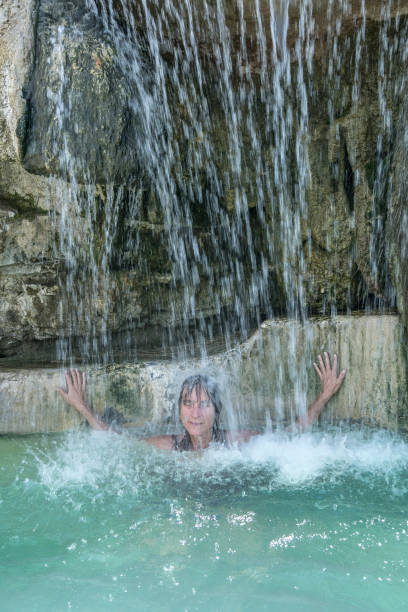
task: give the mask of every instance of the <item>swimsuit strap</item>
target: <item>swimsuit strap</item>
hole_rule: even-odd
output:
[[[179,451],[183,451],[184,449],[181,443],[184,437],[184,436],[179,440],[178,441],[178,436],[179,435],[176,434],[172,435],[173,441],[173,450]]]
[[[191,443],[190,445],[186,434],[183,434],[180,439],[179,437],[180,434],[172,434],[173,444],[173,449],[180,452],[188,450],[192,450]],[[221,429],[217,431],[217,435],[214,440],[216,442],[222,445],[229,446],[227,432]]]

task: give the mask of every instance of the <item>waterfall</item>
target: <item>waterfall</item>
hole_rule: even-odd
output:
[[[313,66],[315,59],[315,25],[312,2],[303,3],[296,9],[288,2],[230,6],[221,2],[173,3],[96,2],[87,0],[85,16],[107,41],[110,60],[125,77],[129,132],[136,126],[133,139],[124,129],[122,137],[129,137],[129,155],[136,160],[134,172],[122,178],[115,162],[105,155],[102,181],[86,157],[79,156],[76,129],[74,92],[65,77],[63,40],[78,36],[76,24],[60,26],[52,42],[54,69],[58,74],[59,90],[50,96],[50,111],[56,115],[52,137],[59,159],[59,171],[70,183],[58,223],[60,246],[68,268],[61,304],[61,321],[71,333],[62,335],[61,357],[70,360],[69,338],[75,334],[83,336],[81,351],[85,359],[109,359],[112,306],[130,290],[112,270],[124,270],[149,284],[154,297],[149,304],[153,321],[163,309],[169,344],[179,357],[197,352],[206,355],[204,337],[211,337],[214,321],[222,331],[228,346],[234,330],[245,336],[252,325],[279,312],[304,321],[308,315],[303,275],[311,238],[303,229],[308,227],[307,191],[310,184],[309,141],[309,100],[313,93]],[[153,238],[159,232],[167,277],[157,275],[142,244],[147,229],[142,210],[147,205]],[[136,310],[123,315],[122,327],[130,329],[139,323]],[[329,78],[341,59],[334,43],[328,64]],[[170,282],[170,305],[161,304],[160,282]],[[293,20],[296,37],[288,42],[288,26]],[[328,17],[339,21],[349,8],[345,2],[338,16]],[[355,64],[358,71],[360,48],[356,50]],[[181,329],[179,345],[173,334]],[[328,98],[329,114],[334,106]]]
[[[314,337],[307,322],[311,315],[330,317],[358,312],[405,311],[398,283],[405,288],[404,273],[395,262],[405,250],[402,232],[396,239],[391,227],[392,219],[405,219],[395,202],[403,191],[403,153],[396,130],[406,132],[406,114],[397,109],[404,95],[407,29],[406,12],[396,0],[379,4],[368,0],[252,0],[181,0],[74,0],[70,2],[42,0],[38,4],[38,28],[24,156],[25,169],[50,178],[50,188],[59,203],[50,214],[59,279],[57,361],[64,366],[77,363],[101,365],[162,357],[185,363],[196,357],[205,365],[210,354],[234,347],[267,320],[287,319],[288,341],[282,345],[278,336],[273,351],[277,377],[274,395],[278,413],[288,386],[292,389],[296,410],[305,410]],[[304,360],[299,364],[299,326],[304,325]],[[263,386],[262,373],[254,372],[254,387]]]

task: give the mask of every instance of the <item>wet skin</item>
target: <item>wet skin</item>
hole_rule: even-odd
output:
[[[205,390],[200,387],[194,387],[190,394],[187,389],[184,390],[180,407],[180,418],[184,427],[189,434],[194,448],[206,448],[211,440],[212,436],[212,430],[215,418],[215,409],[213,404],[207,394]]]

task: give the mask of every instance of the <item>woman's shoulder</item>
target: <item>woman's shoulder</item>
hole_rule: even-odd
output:
[[[173,435],[160,435],[151,437],[145,439],[146,442],[158,448],[168,450],[172,450],[175,448],[175,444],[177,437]]]

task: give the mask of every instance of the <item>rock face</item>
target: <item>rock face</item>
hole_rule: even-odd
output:
[[[61,174],[65,177],[68,173],[82,170],[81,165],[86,161],[86,172],[100,183],[125,171],[127,177],[138,170],[135,157],[137,146],[136,124],[129,108],[132,98],[127,77],[118,67],[114,57],[115,51],[103,29],[103,25],[82,0],[67,3],[62,1],[42,0],[39,6],[36,45],[36,59],[30,94],[30,127],[24,153],[24,167],[30,171],[40,175]],[[69,160],[73,167],[68,167],[65,155],[75,152],[75,159]]]
[[[317,355],[325,350],[339,355],[341,366],[348,370],[342,388],[323,411],[321,419],[324,423],[353,422],[405,431],[408,427],[408,416],[406,400],[407,371],[402,328],[396,315],[362,316],[317,319],[304,326],[281,320],[266,321],[248,341],[231,351],[216,356],[205,362],[167,362],[128,364],[88,370],[88,398],[96,410],[102,415],[108,406],[119,410],[128,421],[127,427],[141,427],[141,433],[180,431],[176,409],[181,383],[187,376],[200,371],[213,375],[220,385],[224,407],[224,426],[229,427],[257,427],[261,432],[270,422],[274,427],[289,423],[317,396],[319,389],[312,365]],[[54,389],[64,384],[62,371],[53,369],[31,370],[12,370],[0,372],[0,433],[23,433],[58,431],[78,426],[79,419],[74,410],[65,405]]]
[[[396,293],[398,309],[404,325],[408,330],[408,245],[407,238],[408,210],[407,206],[408,196],[408,181],[406,171],[408,163],[408,103],[406,98],[400,107],[397,131],[398,135],[395,154],[393,160],[396,181],[390,190],[389,199],[389,208],[387,217],[386,234],[387,253],[392,273],[392,278]]]
[[[170,3],[135,3],[131,15],[120,1],[11,0],[0,4],[0,355],[18,354],[25,342],[83,335],[89,348],[100,338],[102,347],[109,345],[109,334],[151,327],[201,331],[214,316],[224,331],[265,315],[349,312],[374,305],[398,307],[406,321],[404,150],[396,135],[406,133],[405,71],[408,9],[391,1],[386,7],[375,1],[344,3],[292,3],[287,14],[277,4],[272,15],[269,2],[260,4],[258,14],[251,3],[244,2],[242,15],[233,3],[226,2],[225,12],[217,14],[215,2],[194,2],[189,16]]]
[[[47,212],[53,204],[48,200],[49,184],[43,177],[34,177],[24,170],[21,162],[25,136],[25,125],[27,113],[27,102],[25,98],[25,88],[33,68],[35,40],[36,1],[4,3],[0,5],[0,201],[0,354],[20,344],[25,336],[42,338],[46,334],[45,329],[51,325],[44,322],[55,317],[56,301],[56,279],[51,260],[51,236],[47,221]]]
[[[21,137],[24,133],[20,125],[25,113],[26,103],[23,97],[23,89],[33,65],[34,44],[35,0],[29,0],[25,2],[2,2],[0,17],[0,35],[1,39],[0,54],[0,62],[1,70],[0,77],[1,87],[0,110],[0,160],[5,161],[15,161],[20,159],[21,145]]]

